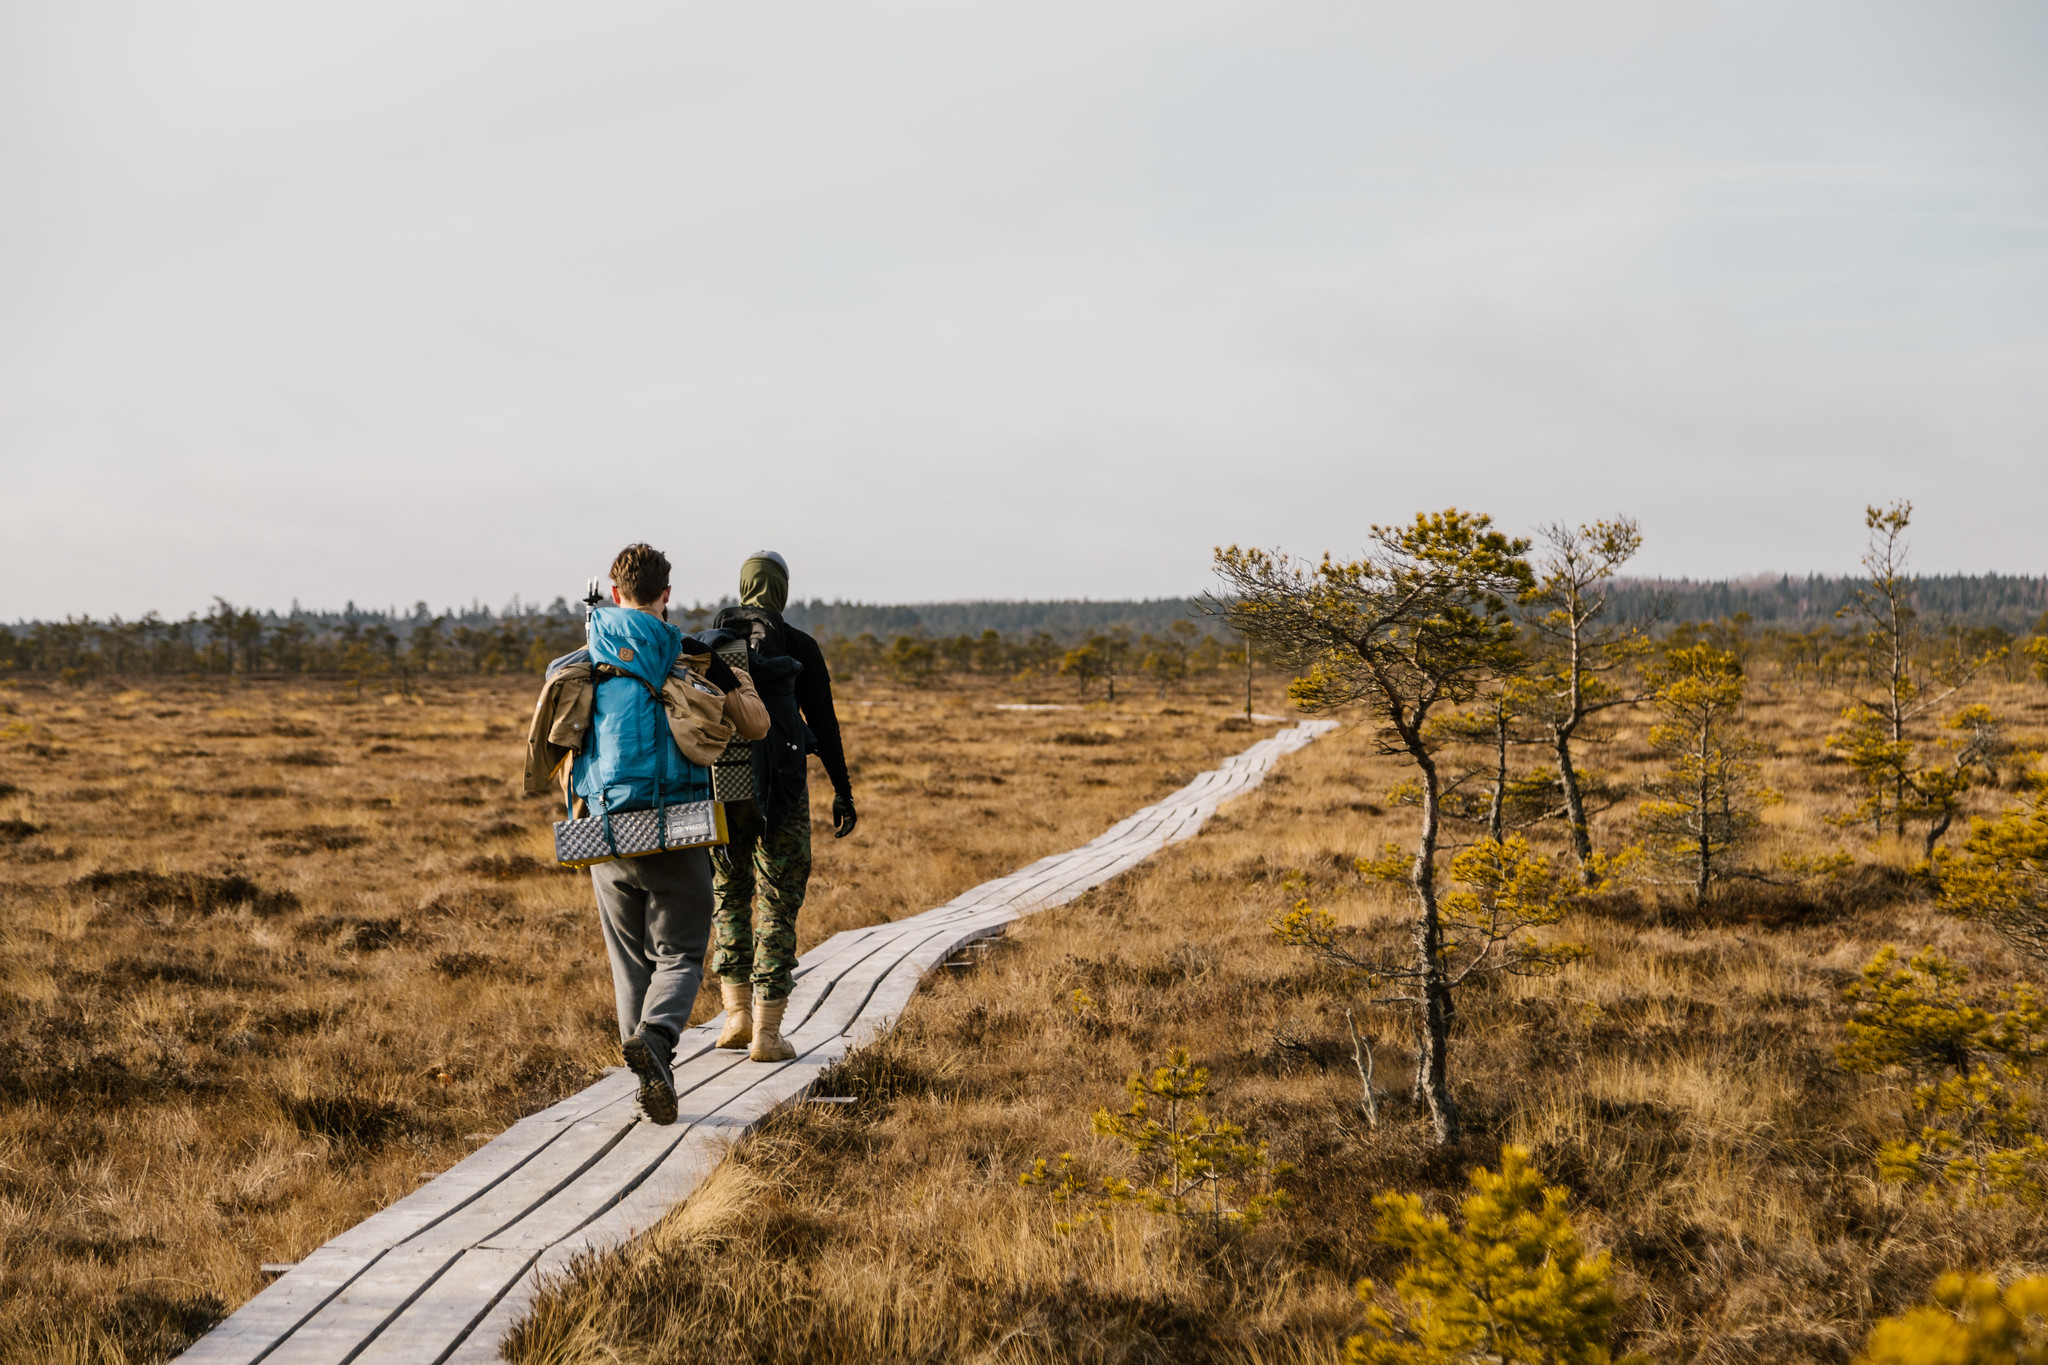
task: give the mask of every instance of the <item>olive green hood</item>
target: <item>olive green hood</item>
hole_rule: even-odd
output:
[[[779,614],[784,610],[788,599],[789,576],[786,562],[780,554],[773,551],[763,551],[752,556],[743,563],[740,575],[740,599],[743,606],[763,608]]]

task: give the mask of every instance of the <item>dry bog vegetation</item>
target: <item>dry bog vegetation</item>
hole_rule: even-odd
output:
[[[618,1059],[609,984],[587,881],[546,861],[552,804],[516,794],[533,682],[519,676],[415,682],[406,697],[318,679],[63,683],[30,677],[0,684],[0,1247],[0,1360],[161,1361],[265,1283],[260,1264],[293,1261],[534,1110],[588,1083]],[[992,684],[913,693],[882,683],[850,689],[841,701],[864,819],[851,840],[822,838],[801,940],[914,912],[1040,856],[1076,845],[1250,740],[1197,702],[1039,711],[995,710],[1012,694]]]
[[[1785,637],[1760,651],[1739,620],[1652,635],[1602,616],[1603,584],[1641,543],[1632,522],[1548,528],[1542,553],[1457,510],[1374,531],[1366,559],[1304,563],[1253,549],[1218,551],[1229,621],[1300,673],[1291,695],[1355,725],[1297,758],[1204,834],[1070,907],[1025,922],[971,974],[948,975],[913,1003],[900,1028],[830,1079],[850,1105],[803,1105],[772,1121],[646,1243],[587,1264],[548,1298],[512,1343],[518,1361],[857,1360],[1608,1361],[1612,1349],[1664,1360],[1994,1361],[2000,1280],[2040,1266],[2048,1145],[2035,1120],[2048,1014],[2023,979],[2048,945],[2048,830],[2039,688],[2000,675],[2017,651],[1924,632],[1912,614],[1902,505],[1872,510],[1861,625],[1831,636],[1832,661]],[[2048,1292],[2040,1278],[2002,1291],[2026,1315]],[[2048,661],[2039,627],[2022,656]]]
[[[558,1289],[515,1344],[520,1361],[1336,1361],[1364,1318],[1354,1283],[1392,1281],[1401,1261],[1374,1239],[1376,1193],[1421,1192],[1440,1210],[1464,1195],[1469,1167],[1497,1164],[1503,1142],[1528,1146],[1546,1177],[1569,1188],[1581,1234],[1616,1258],[1617,1344],[1660,1361],[1850,1361],[1876,1319],[1923,1298],[1946,1267],[2022,1271],[2048,1258],[2048,1217],[2019,1200],[1994,1208],[1932,1200],[1880,1180],[1873,1154],[1905,1130],[1903,1087],[1842,1069],[1846,988],[1884,945],[1934,946],[1994,985],[2024,970],[1996,936],[1939,911],[1908,872],[1918,840],[1856,841],[1825,820],[1856,802],[1851,771],[1824,747],[1838,699],[1758,670],[1747,707],[1769,779],[1787,798],[1766,812],[1765,852],[1856,848],[1856,871],[1809,888],[1743,887],[1699,910],[1633,892],[1592,897],[1565,924],[1591,955],[1554,978],[1499,979],[1459,1003],[1461,1142],[1439,1148],[1406,1085],[1413,1036],[1393,1015],[1367,1015],[1381,1063],[1381,1127],[1366,1126],[1342,1010],[1354,997],[1341,974],[1275,942],[1270,924],[1305,895],[1343,920],[1403,937],[1411,910],[1406,889],[1359,877],[1353,858],[1410,832],[1415,814],[1387,801],[1403,771],[1360,725],[1310,746],[1188,842],[1070,906],[1024,920],[972,970],[943,973],[914,999],[896,1035],[850,1061],[835,1083],[856,1105],[804,1105],[773,1120],[655,1235]],[[1237,1121],[1292,1165],[1292,1207],[1237,1235],[1130,1211],[1114,1233],[1055,1231],[1067,1212],[1017,1178],[1042,1156],[1132,1172],[1141,1164],[1090,1125],[1096,1109],[1122,1110],[1127,1077],[1163,1064],[1177,1046],[1210,1069],[1210,1112]],[[1622,787],[1655,765],[1640,714],[1617,726],[1590,762]],[[1997,682],[1978,697],[2020,721],[2022,743],[2048,743],[2048,688]],[[1594,821],[1602,839],[1628,827],[1619,806]],[[2012,798],[2008,785],[1972,794],[1980,811]]]
[[[1757,638],[1739,620],[1637,635],[1592,606],[1636,540],[1627,522],[1555,532],[1536,573],[1481,522],[1451,512],[1376,533],[1380,568],[1314,570],[1241,554],[1231,612],[1341,724],[1185,843],[929,982],[893,1033],[826,1078],[844,1104],[802,1104],[772,1119],[651,1237],[558,1283],[507,1347],[516,1361],[1605,1361],[1607,1348],[1665,1361],[1977,1360],[1921,1347],[1973,1328],[1943,1308],[1870,1336],[1956,1268],[2011,1281],[2048,1261],[2048,1139],[2038,1124],[2048,1017],[2027,984],[2048,934],[2048,813],[2037,803],[2048,727],[2048,636],[1990,642],[1896,625]],[[544,861],[550,805],[514,795],[528,682],[426,674],[390,693],[310,678],[22,679],[1,689],[0,1017],[0,1357],[160,1360],[262,1284],[261,1262],[290,1261],[617,1059],[588,887]],[[1172,669],[1109,702],[1101,657],[1021,679],[904,668],[841,688],[864,823],[846,844],[823,839],[802,941],[910,912],[1089,836],[1256,737],[1229,674]],[[1410,1254],[1469,1191],[1472,1171],[1520,1162],[1523,1151],[1570,1212],[1514,1225],[1529,1275],[1574,1265],[1583,1282],[1550,1344],[1477,1354],[1400,1335],[1424,1326]],[[1905,602],[1903,507],[1871,512],[1873,602]],[[1529,591],[1544,616],[1513,621],[1504,602]],[[1280,679],[1260,680],[1259,708],[1284,711]]]

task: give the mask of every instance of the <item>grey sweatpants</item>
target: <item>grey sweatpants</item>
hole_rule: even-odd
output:
[[[673,1041],[684,1030],[703,976],[703,962],[713,914],[711,863],[707,851],[699,847],[618,860],[590,867],[612,971],[621,1040],[650,1025],[665,1030]]]

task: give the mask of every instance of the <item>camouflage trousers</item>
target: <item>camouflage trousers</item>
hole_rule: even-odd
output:
[[[729,843],[711,848],[715,902],[713,970],[723,982],[751,980],[759,997],[771,1001],[790,995],[797,957],[796,918],[805,898],[812,860],[810,815],[807,801],[785,816],[777,830],[766,832],[755,802],[736,802],[727,806]]]

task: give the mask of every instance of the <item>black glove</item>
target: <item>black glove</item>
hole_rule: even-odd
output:
[[[733,669],[715,652],[710,655],[706,670],[706,678],[722,691],[730,693],[737,690],[739,685]]]
[[[708,650],[700,641],[685,635],[681,645],[681,654],[691,659],[705,658],[705,677],[724,692],[731,692],[737,688],[737,680],[731,667],[715,652]]]
[[[835,795],[832,806],[832,814],[835,838],[845,838],[853,832],[858,819],[851,793],[840,793]]]

